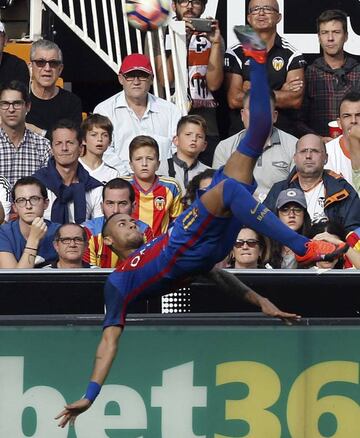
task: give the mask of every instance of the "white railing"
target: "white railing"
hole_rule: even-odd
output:
[[[187,111],[187,74],[186,57],[187,59],[185,28],[184,22],[169,21],[169,34],[171,42],[175,81],[174,85],[175,95],[171,97],[167,68],[163,32],[161,28],[156,32],[147,32],[146,35],[130,26],[124,9],[125,0],[66,0],[32,0],[30,14],[30,39],[35,40],[41,38],[42,16],[42,11],[47,8],[55,14],[116,73],[118,72],[124,57],[132,53],[144,53],[146,45],[154,71],[154,94],[175,102],[185,115]],[[153,39],[158,37],[165,82],[164,88],[160,87],[156,76],[155,57],[153,47]]]

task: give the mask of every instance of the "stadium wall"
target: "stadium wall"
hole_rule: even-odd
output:
[[[9,322],[0,319],[0,436],[15,438],[35,437],[40,438],[194,438],[234,438],[238,437],[265,438],[304,438],[337,437],[356,438],[360,437],[359,402],[360,327],[356,321],[328,320],[324,326],[324,321],[308,319],[296,327],[289,327],[260,318],[218,315],[216,318],[199,316],[191,319],[178,316],[165,322],[148,318],[131,318],[120,343],[120,352],[99,397],[89,411],[79,417],[73,428],[60,429],[53,418],[69,402],[78,399],[85,390],[92,365],[94,352],[101,333],[98,327],[93,326],[101,321],[76,319],[39,321],[35,318]]]

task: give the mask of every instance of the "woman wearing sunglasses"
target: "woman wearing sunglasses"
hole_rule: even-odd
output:
[[[229,267],[237,269],[249,269],[264,268],[268,253],[268,242],[264,236],[260,235],[250,228],[242,228],[238,235],[231,254],[230,257]]]
[[[300,189],[290,188],[280,192],[276,202],[276,213],[280,220],[293,230],[303,235],[308,235],[311,225],[311,220],[307,210],[307,205],[304,193]],[[271,255],[269,263],[272,268],[295,269],[298,267],[295,258],[295,254],[288,248],[275,241],[272,241],[271,246]]]

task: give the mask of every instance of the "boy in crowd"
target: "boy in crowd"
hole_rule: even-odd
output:
[[[81,129],[82,144],[84,149],[83,154],[79,160],[83,167],[88,171],[91,176],[104,184],[111,180],[120,176],[119,172],[113,167],[103,161],[103,156],[111,143],[113,131],[113,125],[108,117],[98,114],[92,114],[82,122]],[[125,166],[124,166],[122,174],[126,174],[128,173]]]
[[[198,158],[201,152],[205,151],[207,144],[206,138],[207,128],[205,119],[198,115],[189,115],[181,118],[177,126],[177,133],[172,142],[177,146],[177,151],[172,158],[168,160],[169,166],[169,176],[176,178],[184,192],[189,182],[192,178],[208,168],[205,164],[201,163]]]
[[[135,192],[130,182],[120,178],[116,178],[109,181],[103,188],[102,201],[101,207],[104,215],[87,221],[83,224],[85,228],[88,239],[88,245],[83,258],[84,262],[103,268],[112,268],[116,267],[118,260],[118,256],[113,252],[109,246],[103,244],[102,229],[106,220],[112,215],[116,213],[122,213],[131,215],[135,206]],[[153,239],[153,234],[152,230],[148,225],[138,219],[136,223],[139,229],[143,234],[145,243]]]
[[[134,219],[141,220],[151,227],[155,237],[167,231],[170,224],[182,211],[182,191],[177,181],[172,178],[157,176],[156,172],[160,165],[159,156],[159,148],[157,143],[151,136],[137,136],[131,142],[129,147],[130,165],[135,175],[125,178],[133,185],[135,192],[135,206],[132,216]]]
[[[37,265],[47,260],[54,260],[57,256],[52,243],[54,235],[60,224],[52,223],[43,219],[44,213],[49,203],[46,187],[40,181],[33,177],[25,177],[18,180],[12,188],[12,197],[14,204],[14,210],[18,215],[18,219],[5,224],[0,227],[0,268],[12,269],[15,268],[33,268]]]

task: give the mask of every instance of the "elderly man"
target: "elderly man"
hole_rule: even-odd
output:
[[[277,33],[276,28],[282,17],[277,0],[249,0],[247,20],[252,27],[266,44],[267,52],[267,71],[270,88],[274,90],[276,98],[276,107],[279,113],[276,127],[297,136],[295,121],[302,103],[304,88],[304,71],[305,61],[302,55],[282,37]],[[241,44],[236,44],[227,50],[225,57],[225,67],[228,105],[232,109],[241,109],[244,93],[250,88],[249,67],[249,59],[244,54]]]
[[[287,179],[274,184],[267,197],[265,203],[271,210],[275,211],[276,200],[280,192],[285,189],[294,187],[299,188],[304,192],[307,204],[307,209],[313,223],[319,222],[325,220],[330,220],[341,223],[348,233],[360,226],[360,201],[356,192],[350,184],[343,178],[339,175],[329,170],[323,170],[328,158],[325,145],[319,136],[312,134],[307,134],[299,139],[294,157],[295,167]]]
[[[53,244],[58,256],[50,265],[44,266],[45,267],[64,269],[71,269],[90,268],[89,264],[82,261],[83,255],[87,246],[87,237],[85,229],[81,226],[73,223],[64,224],[59,227],[55,234]]]
[[[75,124],[80,125],[82,120],[82,107],[80,99],[73,93],[61,88],[56,85],[63,69],[63,59],[61,49],[54,43],[47,40],[38,40],[32,44],[30,55],[30,59],[29,68],[31,72],[31,107],[26,119],[29,128],[38,133],[44,135],[54,126],[57,121],[64,118],[72,120]]]
[[[22,82],[16,81],[12,81],[8,85],[4,85],[0,92],[0,115],[2,123],[0,129],[0,175],[6,178],[11,186],[20,178],[31,175],[42,167],[46,166],[51,154],[50,141],[26,128],[25,121],[25,117],[31,106],[29,95],[27,88]]]
[[[47,187],[49,195],[49,203],[44,216],[48,219],[62,224],[64,223],[73,222],[81,224],[86,220],[102,215],[101,207],[102,183],[92,177],[88,173],[79,162],[78,159],[82,151],[81,136],[79,129],[72,121],[64,119],[59,121],[53,128],[51,132],[51,145],[53,156],[49,161],[48,165],[34,174]]]
[[[7,37],[5,28],[4,24],[0,21],[0,85],[4,85],[14,80],[18,80],[27,86],[29,83],[29,71],[25,61],[12,54],[4,52],[4,48],[7,42]]]
[[[148,135],[154,138],[159,144],[161,165],[158,174],[167,174],[167,160],[172,154],[172,139],[176,132],[177,123],[182,115],[175,105],[153,95],[149,93],[153,78],[153,71],[148,57],[140,54],[133,54],[124,58],[119,72],[118,79],[123,88],[121,92],[100,103],[95,107],[94,112],[108,117],[114,125],[114,131],[112,144],[104,155],[104,161],[121,171],[123,164],[126,164],[129,174],[131,170],[129,164],[129,145],[132,139],[138,135]]]

